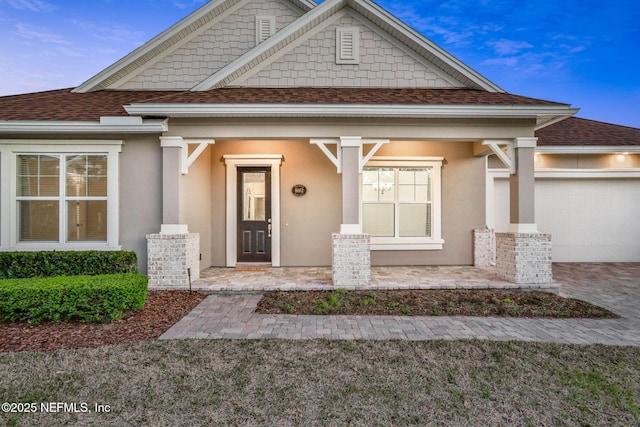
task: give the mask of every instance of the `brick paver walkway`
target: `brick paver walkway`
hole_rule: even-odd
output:
[[[257,294],[210,295],[189,314],[163,335],[161,339],[182,339],[193,338],[214,339],[218,338],[237,339],[312,339],[316,338],[339,339],[397,339],[420,340],[474,338],[494,340],[513,340],[584,344],[598,343],[612,345],[625,345],[640,346],[640,264],[554,264],[555,281],[561,284],[561,294],[578,298],[603,306],[621,315],[620,319],[595,320],[589,319],[529,319],[484,317],[422,317],[400,316],[331,316],[267,315],[253,313],[261,295]]]

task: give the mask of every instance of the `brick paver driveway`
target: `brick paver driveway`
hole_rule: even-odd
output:
[[[619,319],[594,320],[590,319],[533,319],[482,317],[339,316],[267,315],[253,313],[261,294],[210,295],[188,315],[163,335],[160,339],[217,338],[244,339],[313,339],[317,338],[336,339],[399,339],[418,340],[475,338],[495,340],[515,340],[583,344],[599,343],[603,344],[640,346],[640,263],[608,264],[558,264],[553,267],[555,281],[560,284],[560,294],[585,300],[612,310],[623,317]]]

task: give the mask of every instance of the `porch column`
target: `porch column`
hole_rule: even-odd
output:
[[[180,224],[180,181],[183,150],[187,149],[186,145],[182,137],[160,137],[163,156],[163,168],[162,179],[163,197],[161,234],[179,234],[188,233],[188,226],[185,224]]]
[[[332,270],[334,288],[340,288],[353,289],[364,288],[369,285],[371,271],[370,252],[370,235],[362,233],[362,226],[360,222],[359,210],[360,203],[359,180],[361,171],[362,153],[362,138],[358,136],[340,137],[339,150],[341,150],[339,169],[342,173],[342,222],[339,233],[333,233],[332,257],[333,255]]]
[[[516,173],[510,176],[510,226],[509,231],[514,232],[522,232],[537,233],[537,226],[535,223],[535,187],[534,164],[534,149],[536,145],[537,138],[516,138],[515,148],[513,161],[516,169]]]
[[[342,164],[342,220],[340,232],[344,234],[358,234],[362,232],[362,228],[359,218],[359,203],[360,205],[359,195],[360,159],[362,158],[362,141],[361,137],[341,137],[339,149],[342,150],[341,160]]]
[[[188,288],[190,281],[198,279],[200,275],[199,246],[199,233],[189,233],[187,224],[180,224],[180,180],[187,146],[182,137],[160,137],[163,154],[162,187],[162,222],[160,232],[156,234],[147,235],[148,267],[149,287],[159,289],[167,288],[182,289]]]
[[[496,233],[496,266],[499,277],[512,282],[522,284],[544,284],[552,282],[551,259],[551,235],[539,233],[535,221],[535,189],[534,154],[537,138],[531,137],[523,137],[514,139],[513,145],[512,168],[514,172],[510,177],[510,225],[507,233]]]

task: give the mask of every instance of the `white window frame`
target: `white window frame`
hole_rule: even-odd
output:
[[[365,167],[389,168],[431,168],[431,185],[432,233],[431,237],[371,237],[371,250],[442,250],[445,242],[442,238],[441,231],[441,211],[442,207],[441,196],[441,173],[444,157],[373,157],[370,161],[366,163]],[[362,209],[363,204],[362,185],[362,176],[361,174],[359,187],[360,195],[360,223],[363,224]],[[398,225],[396,215],[395,222],[395,227],[397,230]]]
[[[119,245],[119,154],[122,149],[123,140],[0,140],[0,250],[9,251],[13,250],[28,251],[53,250],[117,250],[122,249]],[[62,193],[57,197],[61,204],[60,209],[65,209],[65,214],[60,217],[60,231],[59,242],[20,242],[18,234],[17,159],[18,155],[58,155],[62,164],[65,155],[107,155],[107,241],[92,241],[68,242],[66,236],[66,226],[67,216],[65,203],[67,199]],[[61,175],[60,180],[65,182],[65,177]],[[65,168],[61,167],[61,174]]]

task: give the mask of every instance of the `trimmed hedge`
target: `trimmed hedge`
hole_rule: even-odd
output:
[[[137,256],[135,252],[129,251],[43,251],[41,252],[0,252],[0,279],[65,276],[117,274],[137,273]]]
[[[82,322],[98,322],[119,319],[126,311],[142,309],[146,300],[148,278],[143,275],[133,273],[129,274],[17,279],[0,280],[0,321],[28,321],[33,324],[49,320],[57,323],[70,320],[78,320]]]

